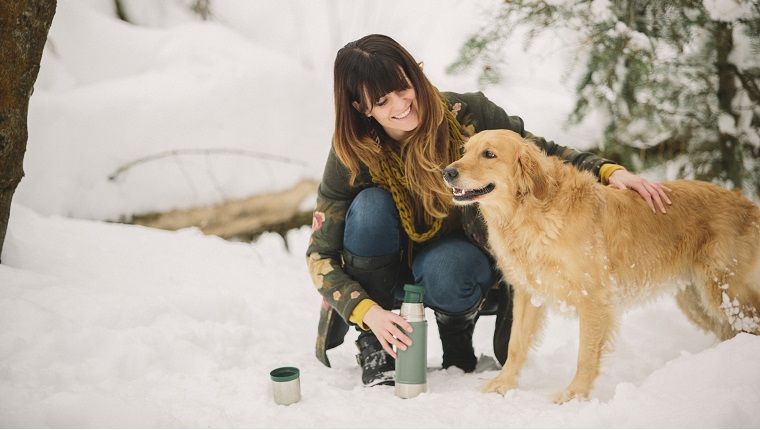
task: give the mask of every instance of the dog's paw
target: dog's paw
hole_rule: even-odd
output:
[[[490,380],[485,384],[482,390],[483,393],[498,393],[503,396],[509,391],[515,388],[515,384],[503,380],[497,377]]]
[[[553,401],[557,404],[561,404],[566,403],[574,399],[577,399],[581,401],[585,401],[588,400],[588,392],[582,392],[578,390],[574,390],[569,388],[556,394]]]

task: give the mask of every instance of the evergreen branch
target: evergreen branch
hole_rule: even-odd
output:
[[[743,72],[735,65],[731,64],[743,87],[746,90],[750,100],[756,103],[760,103],[760,88],[758,85],[758,80],[760,80],[760,69],[756,68],[752,69],[748,69]]]

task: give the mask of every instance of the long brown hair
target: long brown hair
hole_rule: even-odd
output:
[[[441,171],[450,161],[450,146],[449,123],[446,119],[448,111],[441,95],[424,74],[421,67],[406,49],[388,36],[373,34],[349,43],[337,52],[334,68],[334,92],[336,117],[334,139],[334,147],[337,156],[350,172],[350,181],[354,184],[363,163],[374,173],[378,171],[385,151],[397,151],[404,165],[402,174],[406,182],[406,187],[415,198],[414,210],[423,209],[430,216],[444,219],[451,207],[451,195],[441,178]],[[389,93],[409,88],[409,82],[415,90],[418,108],[419,124],[403,142],[393,142],[376,120],[362,113],[370,111],[376,101]],[[355,101],[359,104],[361,112],[352,106]],[[419,221],[422,214],[415,213]]]

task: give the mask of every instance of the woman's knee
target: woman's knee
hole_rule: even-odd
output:
[[[361,256],[373,256],[386,255],[398,252],[401,248],[400,225],[397,210],[391,194],[380,188],[368,188],[361,191],[353,200],[346,215],[344,234],[344,247],[353,254]]]
[[[431,250],[416,259],[414,266],[415,281],[426,286],[425,302],[430,306],[441,311],[455,313],[462,312],[477,304],[496,280],[497,278],[490,261],[483,251],[465,240],[455,240]]]
[[[346,224],[355,223],[369,225],[374,225],[379,222],[397,217],[396,212],[395,204],[390,193],[380,188],[368,188],[359,192],[354,198],[349,207],[346,217]]]

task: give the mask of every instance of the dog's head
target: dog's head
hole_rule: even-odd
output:
[[[443,170],[443,176],[447,185],[453,188],[453,199],[456,204],[464,205],[476,202],[486,203],[494,197],[514,199],[519,202],[531,197],[541,200],[545,198],[552,180],[549,176],[549,161],[536,145],[520,137],[517,133],[507,130],[488,130],[476,134],[466,143],[463,157]]]

